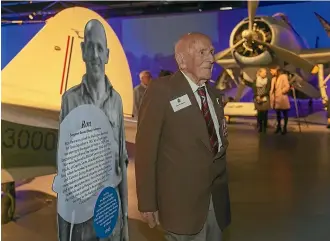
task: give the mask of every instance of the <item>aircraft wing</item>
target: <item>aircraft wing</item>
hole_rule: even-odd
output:
[[[19,124],[37,127],[43,128],[58,129],[59,111],[48,110],[23,106],[13,105],[14,104],[1,103],[1,120],[7,121]]]
[[[1,147],[1,183],[3,183],[51,174],[56,172],[56,163],[57,133],[59,113],[54,111],[49,111],[1,103],[1,112],[2,116],[1,123],[2,140]]]
[[[323,64],[330,63],[330,48],[319,48],[315,49],[302,49],[299,55],[301,57],[316,64]]]
[[[56,173],[56,155],[58,135],[59,117],[59,111],[55,111],[1,103],[1,132],[2,136],[1,151],[1,183],[16,181]],[[135,143],[136,125],[136,120],[129,118],[125,118],[125,130],[126,142]]]
[[[231,53],[228,53],[228,54],[224,56],[224,57],[217,61],[216,61],[219,65],[225,69],[229,69],[238,68],[240,67],[237,63],[233,57]]]
[[[299,54],[299,56],[314,63],[318,64],[322,64],[329,63],[330,61],[330,48],[319,48],[315,49],[303,49]],[[230,53],[220,60],[217,61],[217,63],[226,69],[235,68],[239,68],[239,67],[234,58],[233,58],[231,53]]]

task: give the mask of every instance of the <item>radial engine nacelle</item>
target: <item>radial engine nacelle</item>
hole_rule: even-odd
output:
[[[254,38],[256,38],[262,42],[265,42],[288,50],[297,53],[301,50],[301,46],[292,29],[282,18],[266,16],[256,16],[253,24]],[[267,47],[252,41],[252,42],[247,41],[232,51],[233,56],[238,64],[242,66],[246,65],[251,66],[256,66],[269,65],[274,63],[274,57]],[[244,37],[249,27],[249,19],[246,18],[239,22],[233,30],[230,37],[230,47],[232,47]]]

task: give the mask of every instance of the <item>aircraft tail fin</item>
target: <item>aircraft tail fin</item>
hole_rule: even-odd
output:
[[[315,11],[314,14],[315,14],[317,18],[320,22],[326,32],[329,38],[330,36],[330,23],[317,13]]]

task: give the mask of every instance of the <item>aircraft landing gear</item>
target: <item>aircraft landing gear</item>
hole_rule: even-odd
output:
[[[318,75],[318,79],[320,91],[321,93],[322,101],[325,106],[325,110],[327,110],[327,128],[330,128],[330,101],[326,91],[327,86],[326,84],[330,79],[330,73],[325,79],[324,72],[324,66],[323,64],[319,64],[318,67],[319,68]]]
[[[1,224],[5,224],[13,220],[14,219],[15,209],[16,200],[15,189],[15,182],[10,182],[1,184],[2,185],[1,202]]]
[[[225,116],[226,122],[228,124],[230,124],[230,117],[229,116]]]

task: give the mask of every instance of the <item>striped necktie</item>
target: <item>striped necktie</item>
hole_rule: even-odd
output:
[[[205,120],[206,123],[209,136],[209,139],[211,146],[212,151],[214,155],[218,152],[218,148],[219,144],[216,132],[212,118],[209,108],[207,100],[207,98],[205,86],[198,88],[198,93],[201,98],[201,111]]]

